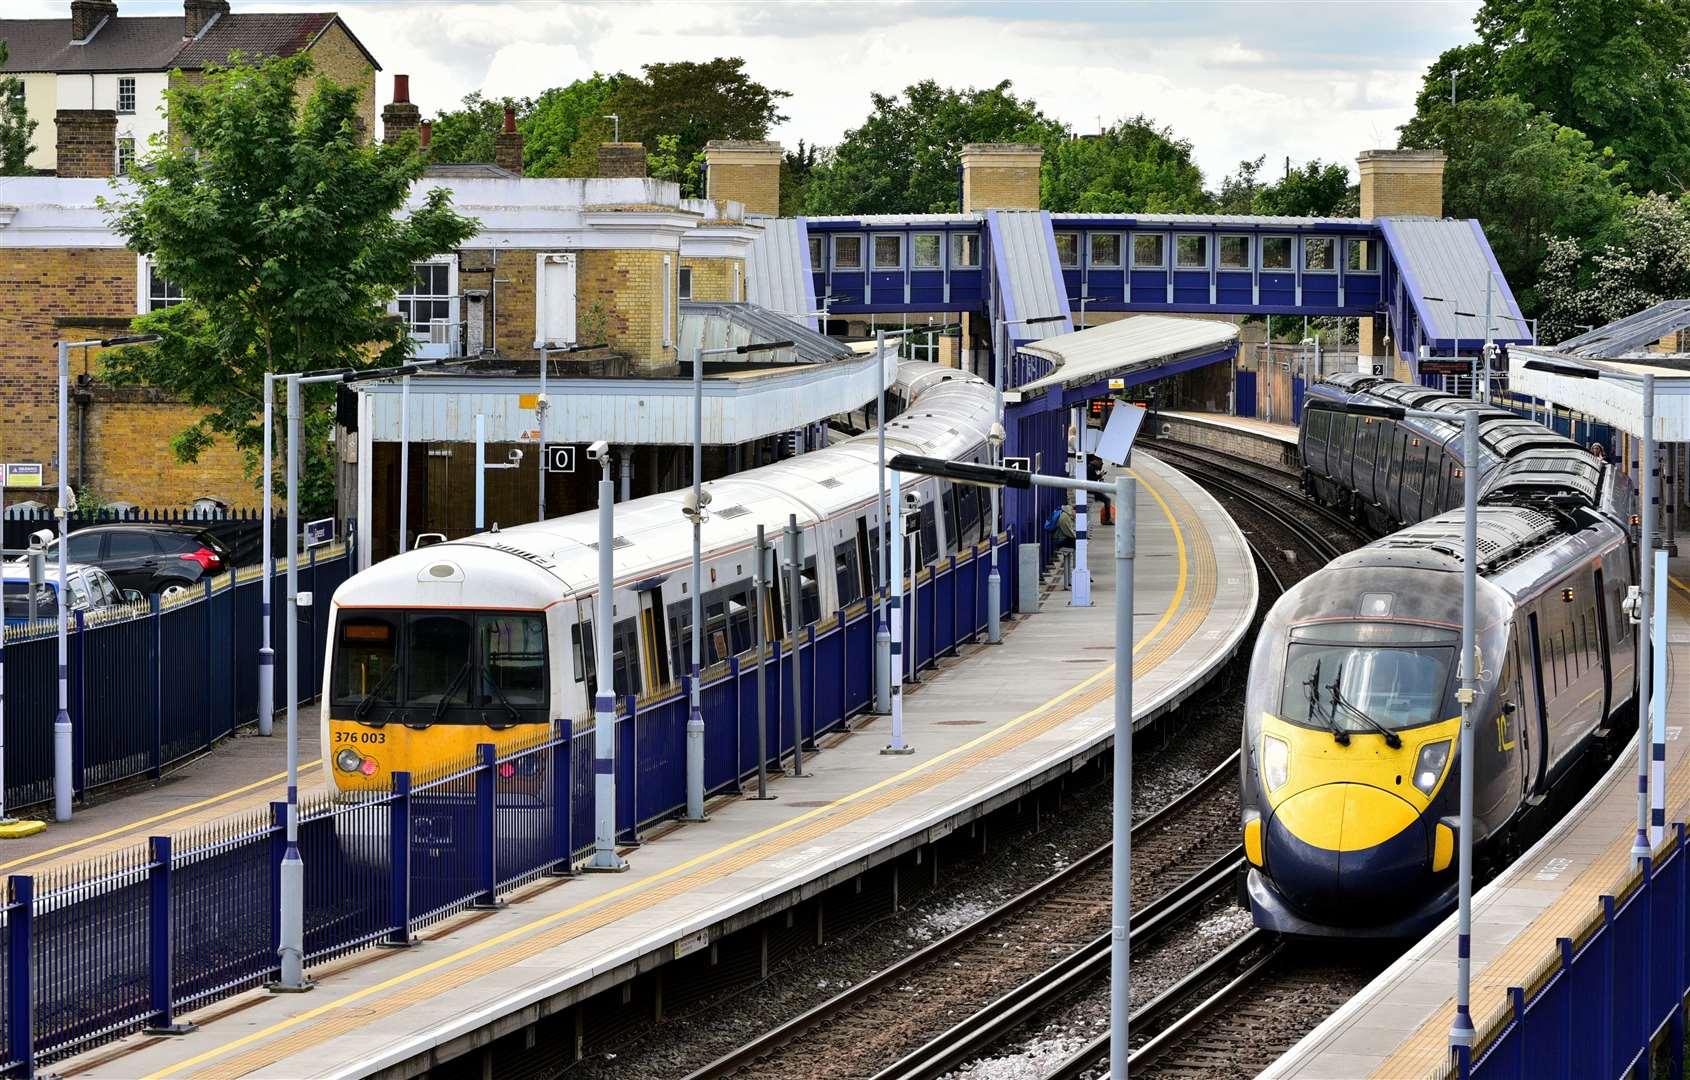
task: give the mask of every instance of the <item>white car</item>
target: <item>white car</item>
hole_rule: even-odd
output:
[[[91,611],[142,601],[143,597],[133,590],[119,590],[105,571],[93,566],[71,564],[67,569],[72,611]],[[0,588],[3,592],[4,620],[7,626],[28,623],[31,582],[27,563],[9,563],[0,568]],[[35,615],[38,621],[58,619],[59,586],[57,565],[48,563],[36,588]]]

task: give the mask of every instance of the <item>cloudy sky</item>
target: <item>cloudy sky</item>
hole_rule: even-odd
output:
[[[692,2],[567,3],[531,0],[235,0],[234,10],[337,9],[383,65],[382,100],[392,91],[387,74],[410,73],[414,98],[426,115],[477,89],[492,95],[531,95],[593,71],[634,70],[643,62],[742,55],[753,77],[794,94],[783,107],[789,118],[772,133],[783,142],[833,143],[866,115],[870,91],[893,92],[922,77],[957,86],[990,84],[1005,78],[1078,133],[1142,111],[1193,142],[1197,159],[1211,185],[1243,159],[1266,153],[1275,172],[1285,157],[1353,162],[1359,149],[1395,146],[1395,127],[1409,117],[1420,74],[1439,51],[1469,39],[1477,0],[1330,0],[1323,2],[1200,0],[1161,3],[1011,2]],[[3,0],[8,17],[65,16],[70,0]],[[123,13],[160,14],[181,10],[174,0],[118,0]]]

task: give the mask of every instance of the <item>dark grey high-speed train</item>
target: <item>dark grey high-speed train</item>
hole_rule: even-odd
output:
[[[1406,936],[1421,933],[1454,905],[1460,709],[1456,699],[1461,613],[1462,543],[1460,413],[1483,408],[1477,619],[1481,677],[1475,708],[1475,845],[1495,843],[1565,775],[1609,717],[1632,700],[1635,686],[1633,632],[1621,604],[1635,577],[1631,478],[1566,439],[1511,413],[1391,380],[1344,374],[1310,389],[1299,434],[1307,488],[1323,501],[1345,507],[1377,526],[1408,526],[1334,561],[1286,592],[1266,615],[1253,653],[1242,736],[1241,789],[1247,896],[1257,926],[1303,935]],[[1451,422],[1362,417],[1333,407],[1340,399],[1447,413]]]

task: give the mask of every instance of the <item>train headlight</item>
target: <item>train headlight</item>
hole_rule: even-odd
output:
[[[1430,796],[1443,772],[1449,757],[1451,746],[1450,740],[1444,740],[1427,744],[1420,749],[1415,766],[1413,780],[1414,786],[1424,794]]]
[[[1286,742],[1272,735],[1263,735],[1263,755],[1262,774],[1266,789],[1270,792],[1277,789],[1285,783],[1288,777],[1289,747]]]
[[[358,773],[364,760],[357,751],[350,748],[343,748],[336,754],[335,759],[336,766],[340,771],[348,773]]]

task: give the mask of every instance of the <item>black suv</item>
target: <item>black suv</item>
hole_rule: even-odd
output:
[[[138,523],[91,526],[75,531],[69,535],[68,561],[102,568],[121,590],[133,589],[147,595],[166,595],[197,586],[203,578],[224,572],[232,567],[231,552],[225,543],[205,529],[192,525],[146,524]],[[57,540],[46,548],[49,562],[57,558]]]

